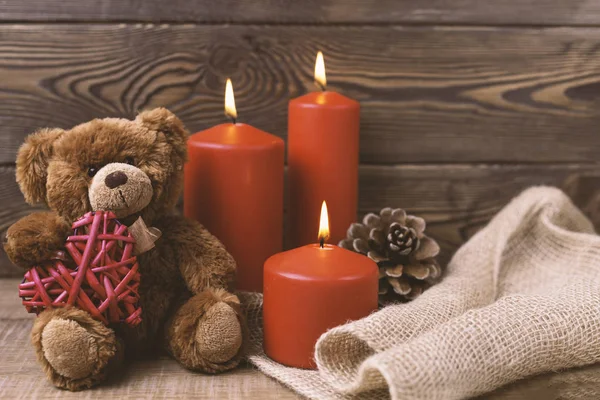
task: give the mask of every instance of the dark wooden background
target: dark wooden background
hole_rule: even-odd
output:
[[[403,207],[428,219],[430,232],[443,244],[444,260],[512,197],[529,185],[548,184],[564,187],[592,217],[600,213],[599,203],[600,99],[600,1],[570,0],[453,1],[449,0],[252,0],[170,0],[98,0],[3,0],[0,4],[0,228],[3,232],[12,222],[30,212],[14,180],[14,157],[25,136],[39,127],[52,126],[67,128],[96,117],[114,116],[133,117],[139,110],[164,105],[180,116],[192,132],[223,122],[223,93],[226,77],[233,79],[240,120],[286,138],[287,100],[314,89],[312,71],[317,50],[324,51],[330,87],[362,102],[361,129],[360,213],[388,206]],[[19,274],[1,255],[0,276]]]

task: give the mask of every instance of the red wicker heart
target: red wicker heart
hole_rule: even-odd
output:
[[[120,223],[112,212],[97,211],[88,213],[72,225],[74,232],[67,239],[65,246],[70,258],[63,251],[54,259],[33,268],[26,273],[23,281],[19,286],[19,295],[28,312],[37,314],[49,307],[63,307],[67,305],[75,305],[79,308],[87,311],[96,319],[106,324],[121,322],[134,326],[141,322],[141,310],[138,291],[140,281],[139,266],[133,252],[135,240],[124,225]]]

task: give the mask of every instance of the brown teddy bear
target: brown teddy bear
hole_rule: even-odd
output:
[[[73,307],[45,309],[34,321],[32,339],[38,357],[49,379],[58,387],[74,390],[84,389],[99,383],[124,360],[148,355],[164,348],[187,369],[209,373],[226,371],[238,365],[243,353],[246,331],[238,298],[231,292],[237,265],[222,244],[199,224],[173,212],[182,189],[188,132],[176,116],[164,108],[141,113],[134,121],[112,118],[94,120],[69,129],[43,129],[29,136],[17,155],[17,180],[28,203],[46,203],[51,211],[34,213],[20,220],[8,229],[5,245],[6,253],[17,266],[28,268],[47,260],[63,247],[73,221],[90,211],[98,210],[113,211],[122,223],[130,225],[141,216],[147,225],[158,228],[163,234],[152,249],[138,256],[141,278],[139,288],[142,322],[134,328],[123,324],[107,327],[83,310]]]

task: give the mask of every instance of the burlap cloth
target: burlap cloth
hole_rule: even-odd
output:
[[[318,341],[315,354],[319,371],[309,371],[285,367],[268,359],[262,351],[261,296],[254,294],[243,295],[242,301],[246,304],[252,338],[250,361],[262,371],[307,397],[318,399],[364,398],[373,399],[459,399],[487,392],[512,381],[539,373],[590,364],[600,361],[600,240],[589,221],[562,192],[555,188],[539,187],[529,189],[513,200],[482,230],[457,251],[450,263],[444,280],[410,303],[388,306],[366,318],[328,331]]]

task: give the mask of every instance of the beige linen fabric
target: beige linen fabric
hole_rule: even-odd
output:
[[[502,210],[492,221],[457,252],[450,263],[444,280],[410,303],[388,306],[366,318],[328,331],[318,341],[315,354],[319,371],[307,371],[284,367],[270,360],[261,351],[261,297],[255,294],[245,295],[253,346],[250,361],[265,373],[277,379],[307,397],[318,399],[365,398],[422,399],[458,399],[485,393],[512,381],[539,373],[591,364],[600,361],[600,237],[595,235],[592,225],[561,191],[554,188],[538,187],[526,190]]]

